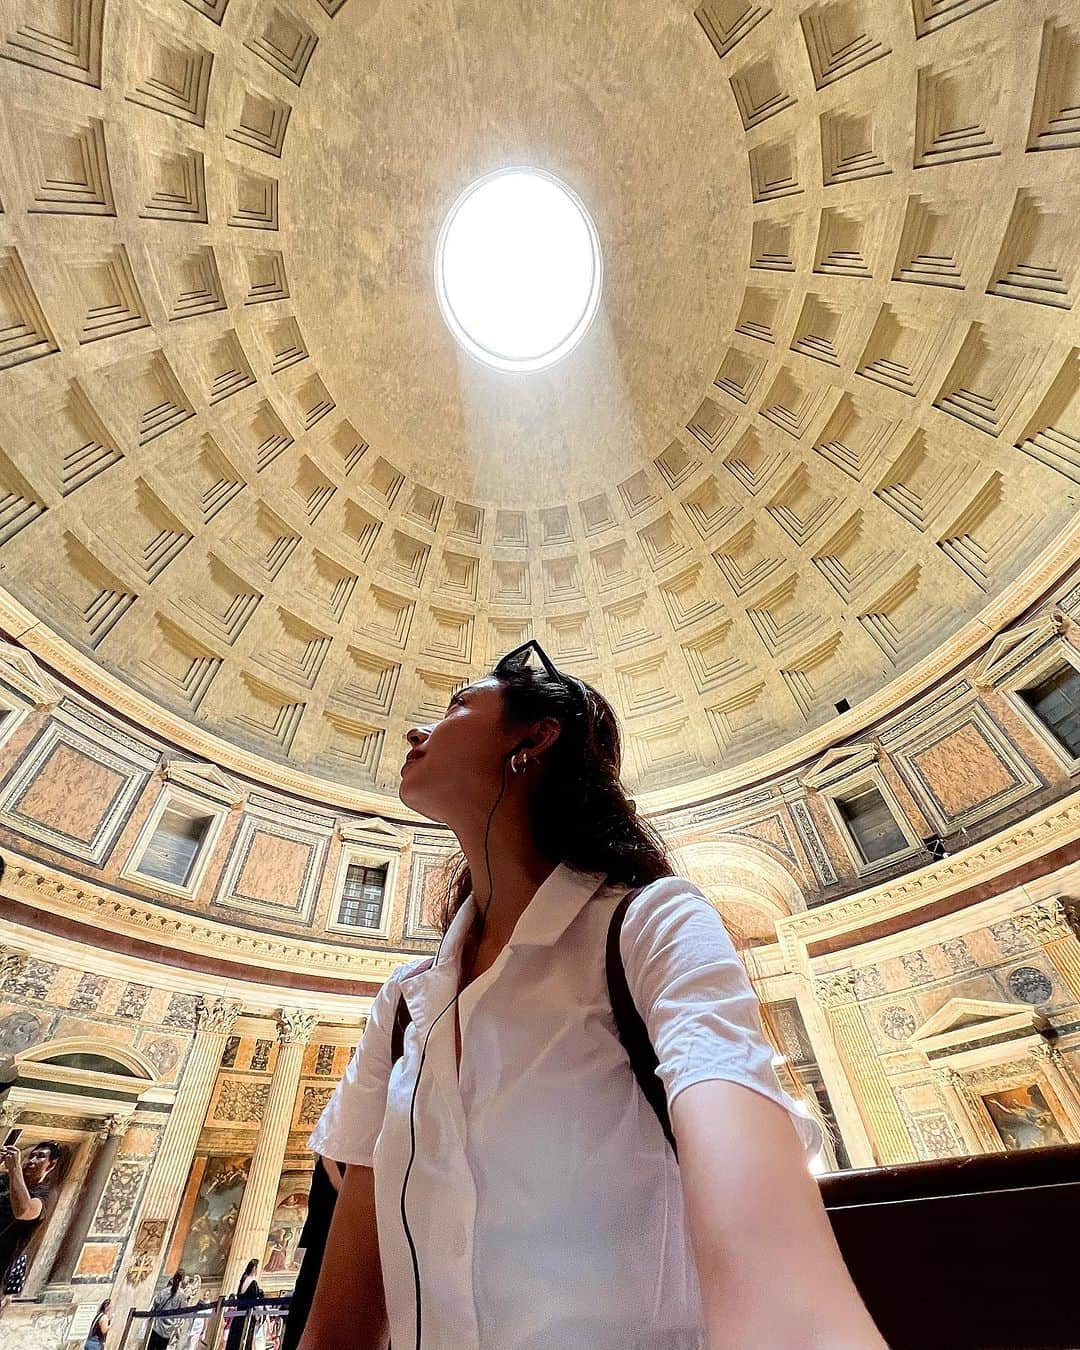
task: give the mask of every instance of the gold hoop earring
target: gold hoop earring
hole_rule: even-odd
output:
[[[528,759],[523,753],[520,757],[516,755],[511,757],[510,764],[511,770],[515,775],[524,773],[527,767]]]

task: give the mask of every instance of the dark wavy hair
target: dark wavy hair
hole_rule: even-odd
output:
[[[560,724],[561,734],[539,760],[532,822],[535,842],[541,852],[577,870],[605,874],[610,883],[636,887],[673,873],[664,845],[657,831],[638,812],[621,785],[622,746],[616,715],[607,700],[593,687],[573,677],[557,678],[524,662],[509,666],[499,663],[493,673],[503,690],[505,720],[512,725],[553,718]],[[439,919],[443,934],[472,890],[471,876],[461,854],[449,864],[453,872]]]

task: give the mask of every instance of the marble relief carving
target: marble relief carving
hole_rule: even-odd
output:
[[[925,1156],[929,1158],[947,1158],[958,1154],[963,1151],[955,1138],[947,1116],[943,1113],[933,1113],[914,1117],[914,1122],[919,1132]]]
[[[334,1087],[317,1087],[305,1084],[302,1089],[301,1098],[297,1119],[299,1125],[305,1127],[314,1127],[334,1092]]]
[[[224,1079],[221,1084],[212,1115],[215,1120],[243,1124],[258,1123],[264,1115],[269,1092],[269,1084],[239,1079]]]
[[[151,991],[149,986],[135,983],[128,983],[122,992],[116,1011],[116,1016],[134,1020],[141,1019]]]
[[[141,1185],[146,1173],[145,1166],[139,1164],[117,1163],[113,1167],[92,1226],[91,1232],[97,1235],[116,1235],[125,1233],[130,1223]]]
[[[905,1008],[898,1006],[891,1006],[882,1010],[879,1015],[879,1024],[887,1036],[896,1041],[906,1040],[915,1030],[917,1025],[915,1017]]]
[[[14,1011],[0,1019],[0,1056],[12,1056],[40,1042],[44,1034],[44,1027],[40,1018],[29,1011]]]
[[[20,969],[8,983],[7,992],[17,997],[33,1000],[45,1000],[58,971],[58,965],[28,957]]]
[[[901,965],[912,984],[926,983],[934,978],[925,954],[920,951],[900,956]]]
[[[168,1079],[179,1062],[182,1050],[175,1040],[164,1037],[158,1037],[149,1041],[145,1047],[145,1052],[162,1079]]]
[[[963,937],[941,943],[941,949],[953,973],[960,973],[977,968],[977,963]]]
[[[856,997],[860,1000],[884,994],[885,990],[882,973],[877,965],[868,965],[855,972],[854,988],[856,992]]]
[[[106,978],[87,973],[81,975],[74,995],[68,1004],[69,1010],[77,1012],[90,1013],[96,1010],[106,986]]]
[[[195,1029],[198,1018],[198,1010],[195,996],[187,994],[174,994],[170,999],[163,1021],[163,1025],[187,1029]]]

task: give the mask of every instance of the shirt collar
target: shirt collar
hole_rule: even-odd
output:
[[[558,865],[539,887],[518,920],[507,944],[511,947],[554,945],[605,881],[604,873],[580,872],[564,863]],[[439,965],[458,959],[463,941],[478,908],[471,893],[455,915],[447,932]]]

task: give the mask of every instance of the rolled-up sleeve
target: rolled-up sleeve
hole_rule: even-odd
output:
[[[788,1112],[809,1159],[817,1155],[824,1144],[821,1127],[805,1106],[783,1090],[773,1064],[775,1052],[762,1028],[759,1002],[719,913],[697,887],[683,878],[664,878],[647,886],[627,907],[621,935],[621,950],[628,986],[651,1037],[669,1107],[681,1091],[697,1082],[721,1079],[741,1083],[776,1102]]]
[[[374,999],[361,1040],[350,1060],[346,1071],[322,1113],[309,1141],[309,1147],[316,1153],[344,1164],[371,1166],[375,1144],[381,1130],[386,1108],[387,1086],[391,1070],[391,1035],[398,1002],[400,977],[415,963],[405,963],[394,970]]]

